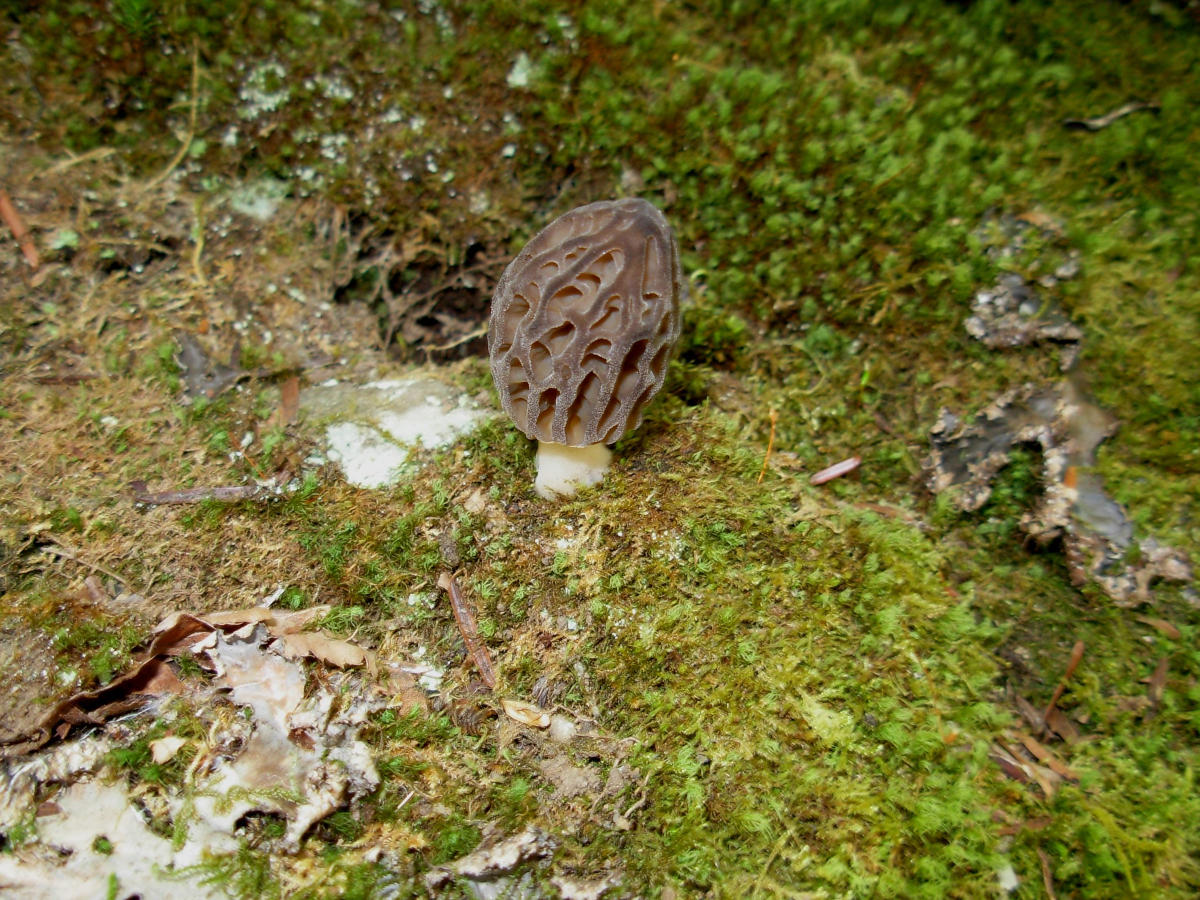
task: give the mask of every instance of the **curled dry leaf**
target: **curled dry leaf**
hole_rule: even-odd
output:
[[[1078,775],[1064,763],[1051,751],[1030,735],[1022,734],[1018,736],[1022,746],[1040,762],[1062,777],[1072,781],[1078,781]]]
[[[544,710],[537,706],[523,701],[506,699],[501,699],[501,706],[508,717],[527,726],[541,729],[549,727],[551,720],[550,715]]]
[[[373,654],[350,642],[331,637],[321,631],[313,633],[288,633],[281,636],[274,646],[284,656],[290,659],[313,658],[340,668],[364,666],[373,660]]]

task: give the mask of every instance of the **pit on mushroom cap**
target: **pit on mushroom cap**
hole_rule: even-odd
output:
[[[588,204],[562,215],[534,237],[508,266],[494,291],[489,329],[489,350],[492,373],[503,407],[524,434],[539,441],[537,492],[544,497],[569,496],[581,485],[599,482],[611,459],[608,446],[641,423],[646,405],[662,386],[680,329],[679,303],[687,296],[675,238],[662,213],[649,202],[637,198]]]

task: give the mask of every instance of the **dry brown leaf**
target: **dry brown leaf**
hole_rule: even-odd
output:
[[[1178,628],[1168,621],[1164,619],[1146,616],[1138,616],[1137,621],[1147,625],[1158,631],[1170,639],[1176,640],[1181,637],[1181,633]]]
[[[339,668],[365,666],[373,655],[355,644],[331,637],[321,631],[311,633],[287,633],[279,637],[273,646],[284,656],[290,659],[313,658]]]
[[[322,619],[327,615],[331,608],[326,604],[288,612],[276,611],[272,621],[267,623],[268,629],[272,635],[278,637],[288,634],[301,631],[309,625]]]
[[[217,611],[200,614],[196,617],[212,626],[223,628],[230,627],[236,628],[247,624],[268,623],[274,621],[276,613],[272,609],[265,607],[252,607],[244,609],[223,612]]]
[[[1038,760],[1063,778],[1074,781],[1078,781],[1078,776],[1051,751],[1031,736],[1023,734],[1017,736],[1025,748]]]
[[[1039,732],[1045,727],[1045,723],[1040,712],[1036,710],[1031,703],[1023,697],[1017,695],[1014,700],[1016,707],[1021,715],[1031,727]]]
[[[1031,209],[1017,215],[1017,219],[1040,229],[1060,236],[1063,232],[1063,227],[1058,218],[1041,209]]]
[[[391,704],[402,715],[414,709],[418,709],[424,712],[428,712],[428,699],[415,678],[410,674],[395,666],[390,666],[386,688],[392,699]]]
[[[47,712],[35,729],[30,733],[14,736],[7,747],[0,748],[0,758],[23,755],[44,745],[53,735],[64,739],[74,725],[100,725],[112,717],[142,707],[149,697],[182,691],[184,686],[166,662],[152,648],[151,652],[138,663],[134,669],[98,689],[78,693],[60,702]]]
[[[1071,744],[1077,743],[1081,738],[1078,728],[1063,712],[1056,707],[1050,711],[1046,718],[1046,727],[1063,739],[1066,743]]]
[[[276,411],[277,425],[284,426],[292,423],[296,420],[299,409],[299,399],[300,393],[298,376],[293,376],[281,383],[281,392],[280,405]]]
[[[1147,692],[1150,701],[1156,706],[1160,705],[1166,684],[1168,671],[1168,659],[1164,656],[1159,661],[1153,673],[1141,681],[1149,686]]]
[[[533,704],[518,700],[502,699],[501,705],[506,715],[510,718],[527,726],[542,729],[550,726],[550,716],[545,710]]]
[[[1032,763],[1028,763],[1027,768],[1047,799],[1052,799],[1063,779],[1051,769]]]
[[[998,744],[994,744],[989,752],[989,758],[998,765],[1007,777],[1022,784],[1027,784],[1032,778],[1025,765],[1014,757],[1008,751]]]

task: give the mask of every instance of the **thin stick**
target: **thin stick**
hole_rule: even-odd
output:
[[[487,687],[493,690],[496,684],[496,675],[489,656],[485,647],[480,640],[474,614],[463,598],[456,580],[448,573],[443,573],[438,580],[438,585],[448,592],[455,618],[469,653]]]
[[[126,579],[113,571],[98,564],[89,562],[81,558],[77,551],[62,542],[59,538],[52,534],[43,535],[56,546],[46,546],[42,549],[55,555],[74,562],[91,570],[108,576],[124,586],[131,591],[137,592],[132,584]]]
[[[8,194],[0,187],[0,218],[7,225],[30,267],[36,270],[40,265],[40,259],[32,236],[13,204]]]
[[[197,115],[198,95],[198,42],[193,42],[193,51],[191,86],[191,97],[188,130],[178,151],[165,168],[147,183],[147,187],[154,187],[165,180],[184,158],[194,140]]]
[[[275,495],[271,488],[258,485],[219,486],[194,488],[154,493],[148,491],[145,482],[136,481],[129,484],[134,501],[149,505],[181,505],[210,500],[225,502],[232,502],[269,498]]]
[[[756,480],[756,484],[761,483],[766,472],[770,456],[772,452],[778,418],[778,412],[774,409],[769,411],[770,429],[767,447],[761,470]]]

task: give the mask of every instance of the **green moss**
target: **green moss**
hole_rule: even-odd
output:
[[[1077,248],[1083,273],[1053,290],[1086,334],[1079,373],[1123,427],[1101,450],[1096,469],[1142,530],[1193,551],[1200,546],[1200,399],[1193,378],[1199,316],[1196,24],[1170,4],[875,4],[854,0],[826,4],[424,3],[400,16],[368,4],[267,4],[248,16],[226,4],[203,9],[122,3],[43,4],[13,17],[31,69],[0,61],[14,107],[50,151],[113,145],[130,173],[154,173],[173,156],[198,51],[198,129],[186,177],[214,187],[269,172],[346,210],[389,247],[420,248],[392,286],[407,290],[482,253],[498,260],[569,205],[623,193],[643,194],[667,208],[693,288],[680,353],[643,429],[621,441],[611,476],[575,500],[550,506],[532,495],[532,444],[497,418],[390,493],[367,494],[309,472],[299,490],[269,508],[204,505],[183,514],[188,526],[215,532],[234,515],[285,523],[312,578],[284,594],[283,605],[332,604],[324,626],[398,658],[420,655],[446,675],[430,713],[381,714],[368,733],[386,782],[369,811],[412,834],[416,870],[470,851],[492,821],[514,830],[532,820],[561,837],[560,857],[589,871],[619,859],[629,894],[963,896],[992,894],[997,870],[1012,863],[1030,894],[1041,884],[1044,855],[1059,896],[1193,895],[1199,884],[1194,777],[1200,733],[1196,612],[1179,588],[1157,588],[1153,613],[1180,629],[1179,639],[1145,628],[1090,587],[1074,588],[1058,555],[1030,555],[1017,539],[1018,521],[1038,494],[1038,455],[1015,452],[983,511],[966,516],[916,490],[928,427],[942,405],[970,411],[1020,381],[1059,379],[1057,361],[1041,351],[986,351],[961,328],[972,295],[1007,270],[1035,280]],[[475,693],[476,674],[436,576],[454,567],[500,674],[502,696],[527,698],[551,683],[565,715],[595,717],[637,779],[583,817],[558,800],[537,768],[541,745],[498,740],[496,699]],[[1080,776],[1051,797],[1005,778],[987,752],[1022,727],[1011,698],[1046,704],[1078,639],[1088,648],[1058,705],[1079,722],[1088,740],[1051,746]],[[370,817],[334,817],[310,839],[334,893],[367,895],[387,878],[351,847]],[[102,681],[126,663],[135,638],[106,619],[50,629],[63,667],[88,663]],[[273,407],[264,391],[248,413],[232,394],[176,411],[214,458]],[[131,369],[132,323],[116,319],[102,332],[96,370],[123,379],[134,370],[172,396],[180,379],[170,341]],[[208,877],[235,896],[281,893],[265,854],[247,850],[213,864]],[[992,210],[1062,218],[1005,259]],[[1103,113],[1135,95],[1161,103],[1094,133],[1064,129],[1062,119]],[[96,529],[90,508],[55,498],[45,513],[56,531]],[[852,476],[811,489],[810,472],[853,454],[864,462]],[[369,296],[382,274],[365,255],[340,300]],[[491,390],[487,364],[474,359],[455,371],[470,391]],[[291,430],[263,436],[264,461],[295,450]],[[138,452],[136,430],[105,434],[114,455]],[[143,742],[116,762],[150,781]],[[1169,678],[1153,704],[1143,682],[1163,658]],[[4,309],[12,347],[22,348],[31,326]],[[280,363],[264,345],[246,345],[244,366]],[[528,84],[507,84],[518,51],[530,55]],[[616,760],[603,746],[582,763],[606,772]],[[79,427],[100,429],[94,407],[80,401]],[[20,601],[48,602],[13,575]],[[631,830],[608,827],[612,810],[633,816]],[[262,246],[295,253],[267,226]],[[346,241],[325,262],[352,266]],[[282,98],[251,109],[254,91]],[[477,493],[488,513],[466,512]]]

